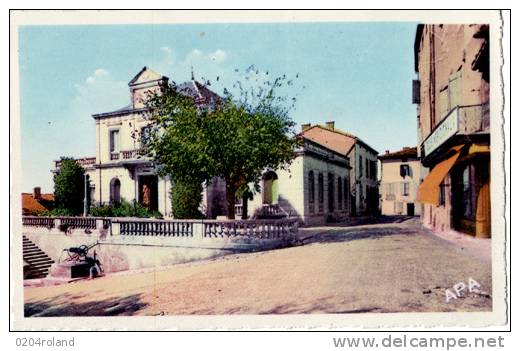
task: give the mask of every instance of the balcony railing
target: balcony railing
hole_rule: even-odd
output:
[[[241,217],[243,213],[243,205],[241,204],[235,204],[235,217]]]
[[[121,151],[121,155],[123,158],[123,160],[129,160],[139,158],[141,157],[141,150],[139,149],[134,149],[132,150],[127,150]]]
[[[484,104],[464,106],[458,106],[452,109],[434,129],[426,139],[422,142],[423,156],[424,157],[429,155],[454,135],[467,135],[479,133],[489,133],[490,121],[489,103]]]
[[[125,160],[133,160],[142,158],[140,149],[133,149],[131,150],[124,150],[117,152],[111,152],[110,155],[110,160],[112,161]]]
[[[96,162],[96,157],[87,157],[83,158],[75,159],[76,162],[80,165],[84,167],[94,165]],[[60,168],[62,163],[62,160],[53,161],[55,162],[55,168]]]

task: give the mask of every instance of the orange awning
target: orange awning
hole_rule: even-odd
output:
[[[447,159],[437,164],[425,178],[418,188],[417,201],[424,203],[432,204],[438,206],[439,204],[440,185],[455,163],[460,156],[461,150],[464,145],[460,145],[452,148],[455,153]]]

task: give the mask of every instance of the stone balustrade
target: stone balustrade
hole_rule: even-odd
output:
[[[125,150],[121,151],[122,158],[125,159],[134,159],[139,158],[140,154],[140,150],[138,149],[134,149],[130,150]]]
[[[159,236],[170,237],[174,236],[183,237],[193,237],[193,226],[196,221],[182,220],[157,220],[135,219],[112,219],[112,235],[144,236]]]
[[[48,217],[30,216],[25,216],[22,218],[22,222],[23,226],[45,227],[50,229],[55,227],[55,218]]]
[[[235,217],[241,217],[243,213],[243,205],[241,204],[235,204]]]
[[[279,219],[267,220],[254,219],[250,220],[236,220],[224,221],[210,220],[204,221],[204,237],[222,237],[245,236],[260,239],[287,239],[294,238],[298,231],[298,221],[295,219]]]
[[[86,157],[82,158],[75,159],[75,160],[78,164],[84,167],[91,166],[95,164],[96,164],[96,157]],[[53,162],[55,162],[55,168],[57,169],[61,167],[62,161],[63,160],[58,160]]]
[[[92,230],[101,229],[108,229],[110,226],[110,219],[106,218],[92,217],[51,217],[29,216],[22,216],[22,225],[30,227],[44,227],[50,229],[56,228],[79,229],[88,229]]]
[[[294,239],[298,231],[298,219],[261,219],[239,220],[165,220],[134,218],[108,218],[86,217],[44,217],[24,216],[22,220],[23,226],[33,227],[58,228],[94,230],[109,229],[111,236],[140,237],[165,237],[196,238],[201,239],[243,237],[258,239],[280,239],[285,241]]]

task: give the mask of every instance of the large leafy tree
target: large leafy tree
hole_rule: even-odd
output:
[[[73,158],[62,158],[60,168],[54,176],[54,195],[56,208],[63,213],[67,213],[73,215],[78,215],[83,212],[84,190],[84,175],[85,173],[83,167],[77,163]]]
[[[148,103],[151,109],[150,120],[150,127],[142,139],[145,153],[155,161],[161,174],[169,175],[174,182],[193,183],[209,182],[215,177],[220,177],[226,180],[226,197],[228,218],[234,218],[235,197],[250,191],[248,184],[258,182],[264,169],[268,168],[275,169],[288,167],[294,156],[294,148],[298,142],[294,137],[294,123],[289,116],[290,109],[294,106],[295,98],[290,99],[276,94],[278,90],[292,84],[292,81],[283,76],[270,81],[263,77],[259,80],[258,75],[268,75],[251,67],[246,71],[245,82],[238,81],[235,86],[238,93],[234,95],[226,88],[222,99],[211,104],[202,105],[182,92],[173,84],[163,87],[162,93],[152,96]]]

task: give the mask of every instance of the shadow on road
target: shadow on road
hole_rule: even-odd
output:
[[[388,236],[399,235],[414,235],[418,233],[417,228],[408,228],[387,226],[389,227],[375,228],[350,228],[332,229],[323,233],[300,239],[304,244],[321,243],[344,242],[366,239],[377,239]]]
[[[402,223],[419,217],[409,216],[395,215],[397,216],[381,216],[365,217],[357,218],[352,220],[347,224],[350,226],[357,226],[364,225],[381,224]]]
[[[93,302],[79,303],[74,303],[72,299],[79,299],[84,296],[65,294],[58,297],[35,302],[29,302],[24,304],[24,313],[25,317],[81,316],[129,316],[133,315],[138,311],[148,306],[148,304],[141,301],[140,293],[120,298],[113,298]]]

